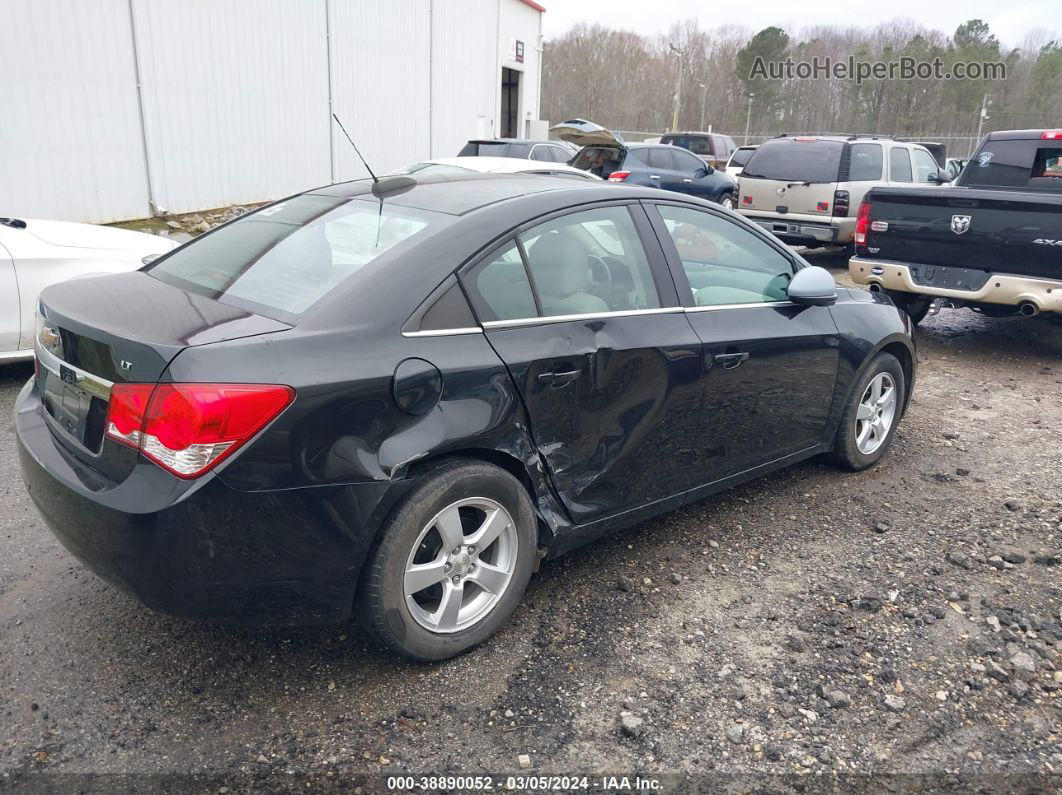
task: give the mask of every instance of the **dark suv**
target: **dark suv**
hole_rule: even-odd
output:
[[[732,137],[715,133],[697,132],[677,132],[663,135],[659,142],[663,144],[669,144],[687,149],[715,168],[724,169],[733,152],[738,148],[736,143]]]
[[[599,125],[575,118],[550,128],[561,139],[583,147],[570,164],[613,182],[660,188],[687,194],[718,203],[731,210],[735,208],[737,183],[722,170],[709,165],[688,150],[675,145],[642,143],[626,143],[618,136]]]
[[[574,148],[558,141],[538,141],[519,139],[498,138],[493,139],[469,140],[456,155],[460,157],[470,156],[506,157],[551,162],[566,163],[577,153]]]

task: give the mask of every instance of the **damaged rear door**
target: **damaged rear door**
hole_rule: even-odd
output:
[[[641,206],[611,203],[562,213],[528,226],[462,275],[490,342],[510,371],[528,411],[532,437],[551,470],[555,486],[575,524],[582,524],[677,494],[689,487],[691,446],[695,440],[700,407],[701,345],[678,303],[673,284],[663,270],[663,257]]]

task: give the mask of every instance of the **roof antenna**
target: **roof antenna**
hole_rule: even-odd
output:
[[[374,183],[379,183],[380,181],[369,166],[354,143],[351,137],[336,114],[333,112],[332,116],[348,140],[366,169],[372,178]]]
[[[377,177],[363,157],[337,115],[333,112],[332,116],[351,144],[355,152],[373,180],[372,193],[379,198],[386,194],[407,189],[417,184],[416,178],[408,175],[385,176],[383,180]]]

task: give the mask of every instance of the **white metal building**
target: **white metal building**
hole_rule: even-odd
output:
[[[545,137],[545,124],[538,121],[541,60],[541,6],[529,0],[15,0],[4,0],[0,47],[0,214],[105,222],[269,200],[316,185],[367,176],[330,114],[336,112],[375,171],[381,173],[420,159],[455,155],[465,141],[477,137]]]

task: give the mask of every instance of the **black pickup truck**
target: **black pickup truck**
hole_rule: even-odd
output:
[[[1027,130],[990,133],[982,142],[953,185],[938,187],[874,187],[858,210],[854,254],[848,268],[855,282],[886,293],[917,322],[940,306],[967,307],[988,315],[1062,313],[1062,130]]]

